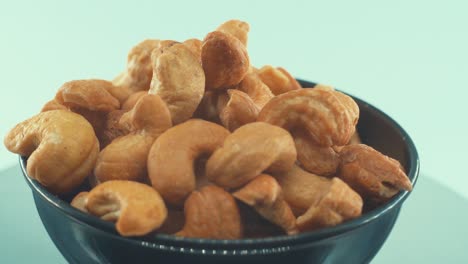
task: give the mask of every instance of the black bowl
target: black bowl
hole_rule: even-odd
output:
[[[257,239],[227,240],[195,239],[180,238],[161,234],[137,238],[126,238],[118,235],[113,224],[77,210],[68,204],[70,197],[57,197],[50,193],[36,181],[28,177],[25,169],[27,160],[22,156],[20,163],[27,182],[31,188],[38,212],[49,235],[59,250],[70,263],[240,263],[368,263],[380,249],[391,231],[398,216],[402,204],[410,193],[405,190],[399,193],[384,205],[365,213],[358,218],[333,227],[291,236],[281,236]],[[364,143],[400,161],[405,168],[414,187],[419,173],[419,161],[416,149],[408,134],[392,119],[380,110],[357,98],[353,97],[359,105],[361,114],[358,125],[358,131]],[[314,87],[313,83],[300,81],[303,87]]]

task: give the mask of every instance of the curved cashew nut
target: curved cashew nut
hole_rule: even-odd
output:
[[[370,147],[363,144],[348,145],[343,147],[340,153],[341,163],[339,169],[339,177],[359,193],[366,199],[372,200],[378,202],[382,202],[387,200],[402,190],[412,191],[412,184],[398,161],[387,156]]]
[[[338,166],[340,162],[339,155],[334,149],[333,147],[328,147],[318,146],[304,131],[300,130],[301,131],[295,131],[293,135],[297,152],[297,156],[298,160],[303,168],[308,171],[315,174],[323,176],[328,176],[333,175],[336,173]]]
[[[241,43],[245,46],[247,46],[248,36],[248,35],[250,28],[249,24],[243,21],[237,20],[228,20],[219,26],[216,30],[224,33],[233,35],[235,37],[240,40]]]
[[[199,191],[192,192],[185,202],[184,208],[186,219],[185,224],[182,230],[176,233],[177,236],[202,238],[223,239],[238,239],[242,237],[242,228],[239,210],[235,201],[231,194],[216,186],[211,185],[203,188]]]
[[[296,219],[290,207],[283,198],[281,192],[281,188],[277,181],[272,177],[266,174],[261,174],[254,179],[239,190],[232,194],[234,197],[251,206],[262,216],[269,221],[279,226],[289,234],[297,233],[296,224]]]
[[[206,175],[208,179],[225,188],[236,188],[245,184],[266,170],[274,172],[290,170],[296,160],[296,151],[292,137],[287,131],[279,127],[260,122],[253,122],[239,128],[226,138],[222,147],[216,150],[208,160],[206,166]]]
[[[252,99],[256,106],[261,110],[264,106],[270,99],[274,97],[274,96],[270,89],[267,85],[262,82],[257,73],[251,72],[247,74],[239,85],[237,89],[244,92],[249,95]]]
[[[228,130],[221,126],[207,121],[194,119],[183,123],[173,127],[164,133],[156,140],[151,148],[148,158],[148,172],[153,186],[164,198],[167,203],[178,206],[182,205],[187,196],[196,188],[196,179],[194,171],[194,161],[203,154],[209,154],[222,145],[223,142],[229,134]]]
[[[269,65],[261,67],[257,72],[260,78],[270,89],[274,95],[282,94],[293,90],[297,90],[301,88],[301,86],[293,76],[283,68],[279,67],[275,68]]]
[[[147,159],[149,151],[155,139],[172,125],[169,112],[165,104],[159,96],[147,94],[140,99],[132,110],[122,115],[119,122],[121,127],[126,127],[126,131],[132,131],[126,135],[115,139],[107,146],[100,153],[94,170],[94,174],[99,182],[111,180],[126,180],[143,181],[147,176]]]
[[[228,92],[229,100],[226,105],[222,110],[219,115],[221,121],[223,125],[231,131],[233,131],[238,128],[245,124],[255,122],[257,118],[259,110],[252,100],[247,94],[243,92],[238,90],[230,89]]]
[[[247,73],[250,65],[249,58],[246,48],[238,39],[231,35],[219,31],[215,31],[210,33],[205,37],[202,48],[202,63],[206,78],[206,89],[222,89],[231,88],[239,84]]]
[[[99,144],[92,127],[82,116],[66,110],[53,110],[51,111],[43,112],[16,125],[5,137],[4,143],[8,150],[23,156],[28,156],[27,169],[28,176],[38,181],[53,193],[60,194],[66,193],[70,191],[81,184],[86,177],[92,172],[99,150]]]
[[[159,95],[167,105],[171,114],[172,122],[178,124],[187,120],[192,116],[203,96],[205,84],[205,75],[197,57],[186,45],[179,43],[170,43],[172,44],[162,45],[152,53],[153,72],[153,76],[149,93]]]
[[[284,198],[291,207],[294,213],[299,216],[296,222],[298,228],[302,231],[314,229],[322,227],[335,225],[352,218],[358,217],[362,211],[363,202],[360,196],[344,182],[337,178],[330,179],[318,176],[307,172],[295,165],[291,170],[286,173],[274,174],[282,189]]]
[[[139,236],[147,234],[160,227],[167,217],[167,209],[164,202],[159,194],[152,188],[144,184],[135,182],[114,180],[100,184],[91,190],[87,196],[86,207],[89,213],[97,216],[104,220],[109,221],[116,222],[116,228],[120,235],[125,236]]]
[[[353,134],[359,117],[359,108],[352,98],[344,94],[337,91],[305,88],[305,89],[291,91],[277,96],[271,99],[259,113],[258,120],[289,129],[300,128],[304,129],[314,141],[318,145],[326,147],[336,145],[345,145]]]

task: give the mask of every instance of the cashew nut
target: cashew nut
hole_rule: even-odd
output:
[[[70,203],[71,206],[83,212],[88,213],[86,206],[88,198],[89,192],[80,192],[74,197]]]
[[[91,190],[88,195],[87,200],[86,207],[89,213],[97,216],[104,220],[109,221],[116,222],[116,230],[123,236],[139,236],[147,234],[160,227],[167,217],[167,209],[164,202],[159,194],[152,188],[145,184],[129,181],[123,181],[115,180],[100,184]]]
[[[283,198],[281,192],[281,188],[277,181],[272,177],[266,174],[261,174],[254,179],[239,190],[233,193],[234,197],[251,206],[261,215],[266,219],[282,228],[289,234],[297,233],[296,224],[296,219],[290,207]]]
[[[207,162],[206,167],[206,175],[208,179],[225,188],[236,188],[245,184],[266,170],[273,172],[286,171],[290,169],[296,160],[296,151],[292,137],[287,131],[279,127],[260,122],[253,122],[245,125],[239,128],[226,138],[222,147],[216,150],[211,156]]]
[[[187,199],[184,206],[185,216],[185,224],[183,229],[175,234],[178,236],[202,238],[221,239],[238,239],[242,237],[242,228],[239,210],[235,201],[231,194],[216,186],[211,185],[203,188],[199,191],[193,191]]]
[[[28,176],[38,181],[53,193],[60,194],[66,193],[80,185],[83,181],[91,172],[94,166],[99,150],[99,144],[92,127],[86,119],[75,113],[64,110],[54,110],[43,112],[16,125],[5,137],[4,143],[8,150],[23,156],[28,156],[27,169]]]
[[[238,90],[230,89],[228,92],[229,100],[226,105],[222,110],[219,115],[221,121],[223,125],[231,131],[233,131],[238,128],[245,124],[255,122],[257,118],[259,110],[252,100],[247,94],[243,92]]]
[[[370,147],[363,144],[348,145],[343,147],[340,153],[341,162],[338,176],[366,199],[377,202],[384,202],[402,190],[412,191],[412,184],[398,161],[387,156]]]
[[[250,28],[249,24],[243,21],[232,19],[234,20],[229,20],[220,25],[216,30],[227,34],[230,34],[240,40],[241,43],[245,46],[247,46],[248,37],[248,33],[250,29]]]
[[[128,98],[123,104],[121,108],[124,111],[128,111],[132,109],[141,97],[149,93],[146,91],[138,91],[129,96]]]
[[[153,186],[163,197],[167,203],[178,206],[182,205],[187,196],[195,189],[196,183],[196,179],[194,171],[194,161],[204,154],[209,154],[222,145],[223,142],[229,134],[228,130],[221,126],[207,121],[194,119],[175,126],[164,133],[156,140],[151,148],[148,158],[148,171],[151,182]]]
[[[337,91],[308,88],[295,90],[276,96],[269,101],[260,112],[257,120],[265,122],[289,129],[300,128],[305,130],[316,144],[322,146],[327,147],[335,145],[345,145],[353,134],[355,130],[355,126],[358,120],[359,114],[359,108],[352,98],[344,94]]]
[[[264,106],[270,99],[274,97],[274,96],[270,89],[267,85],[262,82],[257,73],[251,72],[247,74],[239,85],[237,89],[244,92],[250,96],[260,111]]]
[[[149,93],[159,95],[167,105],[171,114],[173,124],[178,124],[187,120],[192,116],[203,96],[205,84],[205,75],[197,57],[186,45],[179,43],[169,45],[162,45],[152,53],[153,72],[153,76]]]
[[[201,40],[194,38],[186,40],[182,43],[185,45],[195,54],[201,64],[201,54],[203,42]]]
[[[259,69],[258,74],[260,78],[270,89],[274,95],[282,94],[293,90],[297,90],[301,88],[301,86],[295,79],[292,75],[283,68],[279,67],[275,68],[269,65],[266,65]]]
[[[172,125],[169,112],[165,104],[159,96],[147,94],[139,100],[132,110],[122,115],[119,122],[121,127],[125,127],[130,133],[115,139],[107,146],[100,153],[94,170],[94,174],[99,182],[111,180],[124,180],[143,181],[147,176],[147,160],[149,151],[155,139]]]
[[[215,31],[210,33],[205,37],[202,48],[202,62],[203,68],[206,78],[206,89],[223,89],[232,88],[241,82],[244,77],[248,72],[250,63],[246,48],[239,40],[230,34],[226,34],[219,31]]]

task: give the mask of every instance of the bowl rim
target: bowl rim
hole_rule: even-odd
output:
[[[37,181],[27,176],[26,163],[28,158],[19,156],[19,160],[20,166],[24,176],[33,193],[39,194],[41,198],[49,203],[57,209],[63,212],[65,216],[81,224],[91,226],[116,237],[116,239],[124,240],[128,243],[137,244],[141,246],[179,252],[182,250],[190,253],[215,254],[219,254],[219,250],[223,255],[242,254],[242,250],[248,250],[249,254],[254,250],[261,254],[261,250],[267,249],[280,252],[287,250],[292,246],[305,243],[310,243],[314,241],[339,235],[360,227],[369,223],[392,210],[393,208],[401,206],[404,200],[409,196],[410,192],[406,191],[401,191],[393,197],[384,205],[365,213],[359,217],[332,227],[323,228],[318,230],[301,233],[294,235],[284,235],[261,238],[251,238],[230,240],[220,239],[190,238],[178,237],[166,234],[154,234],[149,236],[139,237],[123,237],[118,234],[115,229],[115,224],[102,220],[96,216],[90,215],[76,209],[63,200],[48,191]],[[414,143],[409,135],[396,121],[379,109],[357,97],[346,93],[351,96],[360,105],[369,109],[387,121],[394,127],[401,136],[404,142],[408,152],[408,165],[410,169],[407,174],[411,181],[414,189],[419,175],[420,163],[419,156]],[[297,79],[303,87],[311,88],[317,83]]]

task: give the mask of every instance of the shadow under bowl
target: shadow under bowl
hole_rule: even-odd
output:
[[[39,215],[50,237],[67,261],[72,263],[241,263],[367,263],[372,259],[382,246],[392,229],[398,216],[402,204],[410,193],[406,191],[401,191],[384,205],[365,213],[360,217],[333,227],[291,236],[280,236],[264,238],[233,240],[223,240],[182,238],[163,234],[134,238],[121,237],[116,231],[114,224],[105,221],[77,210],[69,205],[71,197],[58,197],[50,193],[40,184],[26,175],[26,158],[20,157],[20,164],[26,180],[31,189]],[[419,173],[419,159],[415,146],[408,134],[390,117],[375,107],[353,96],[360,109],[360,117],[357,129],[363,142],[396,159],[403,165],[414,187]],[[315,83],[299,80],[303,87],[313,87]]]

